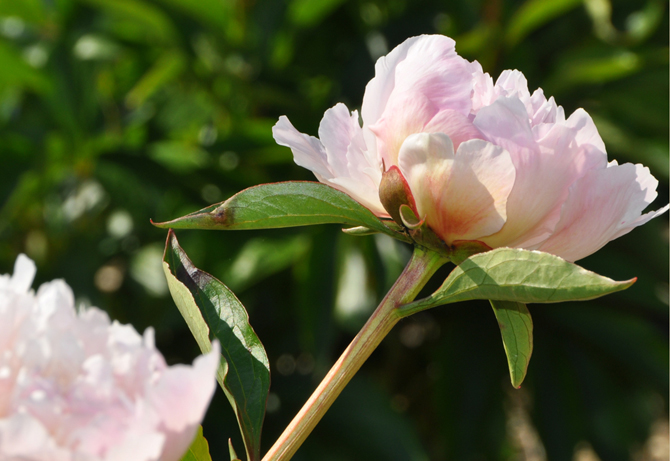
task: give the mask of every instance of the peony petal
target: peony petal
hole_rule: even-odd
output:
[[[219,341],[213,341],[212,350],[206,355],[196,358],[192,367],[175,365],[164,372],[152,393],[154,407],[158,412],[169,436],[160,459],[164,461],[177,461],[189,447],[204,416],[216,387],[215,375],[221,359]]]
[[[483,139],[482,133],[477,129],[469,118],[456,111],[450,110],[444,110],[440,112],[427,123],[423,131],[427,133],[443,133],[449,136],[453,144],[455,151],[458,151],[460,144],[468,140],[475,139]]]
[[[513,98],[500,98],[492,105],[482,109],[473,122],[490,141],[505,148],[510,152],[517,172],[515,186],[508,200],[507,209],[508,216],[507,223],[500,232],[483,240],[488,245],[494,247],[504,246],[534,248],[551,235],[560,217],[561,206],[567,198],[570,186],[589,170],[606,168],[606,152],[599,150],[600,144],[593,139],[593,122],[584,111],[575,111],[567,121],[554,124],[542,138],[536,140],[534,131],[531,127],[525,107],[520,100]],[[542,193],[538,193],[538,184],[542,185]]]
[[[523,103],[527,110],[527,113],[530,115],[534,112],[531,101],[531,96],[528,89],[527,81],[523,73],[517,70],[504,70],[497,79],[495,86],[495,91],[498,97],[513,97],[518,99]]]
[[[375,154],[366,149],[362,130],[359,124],[357,112],[350,113],[344,104],[338,104],[325,113],[319,128],[319,134],[322,140],[298,132],[283,115],[273,128],[273,135],[278,144],[291,148],[296,164],[311,170],[320,181],[346,193],[379,216],[388,216],[378,198],[378,186],[381,179],[381,162]]]
[[[416,36],[408,39],[396,47],[389,53],[385,56],[379,58],[375,65],[375,77],[367,84],[362,104],[361,113],[365,125],[374,124],[381,116],[385,108],[389,97],[395,86],[396,76],[395,70],[397,66],[401,61],[405,60],[410,49],[418,42],[422,40],[422,36]]]
[[[414,133],[427,132],[425,127],[436,115],[445,110],[455,111],[465,116],[469,115],[472,107],[472,93],[475,77],[481,73],[481,67],[476,63],[471,63],[456,54],[454,41],[447,37],[436,35],[430,36],[426,35],[407,40],[393,50],[388,56],[380,58],[375,66],[376,74],[366,88],[362,109],[362,114],[365,127],[376,135],[376,139],[366,138],[369,147],[374,145],[387,164],[395,164],[400,147],[405,138]]]
[[[658,182],[650,173],[648,168],[641,165],[626,164],[618,166],[614,161],[608,168],[589,171],[570,188],[569,196],[564,205],[560,220],[553,235],[537,249],[555,254],[569,261],[576,261],[593,253],[610,241],[629,232],[634,228],[667,211],[670,206],[666,206],[656,211],[641,215],[642,211],[655,199]]]
[[[499,231],[506,219],[506,202],[514,184],[515,172],[509,153],[500,147],[482,140],[472,140],[462,143],[455,155],[450,138],[442,133],[429,134],[423,133],[409,136],[401,148],[399,159],[399,167],[406,178],[414,195],[420,217],[449,245],[456,240],[475,240]]]
[[[477,114],[473,122],[476,127],[485,135],[486,139],[498,145],[504,146],[514,150],[521,149],[535,149],[535,143],[526,108],[522,101],[515,97],[501,97],[492,104],[481,109]]]
[[[0,459],[15,460],[34,460],[67,461],[73,459],[69,451],[58,446],[42,424],[27,413],[17,413],[6,419],[0,419]]]
[[[272,129],[274,139],[280,145],[285,146],[290,148],[294,156],[294,160],[296,164],[322,176],[329,177],[333,175],[328,164],[327,155],[324,146],[317,138],[298,132],[286,117],[282,115]]]
[[[16,292],[27,292],[30,288],[33,282],[36,272],[36,267],[34,262],[24,254],[20,254],[16,260],[13,274],[11,278],[11,284]]]
[[[175,365],[165,370],[150,392],[152,405],[156,410],[167,429],[177,432],[194,423],[201,421],[216,387],[216,381],[214,377],[220,361],[220,347],[217,340],[212,345],[212,350],[206,355],[196,358],[192,366],[182,365]]]
[[[327,161],[330,170],[335,174],[339,175],[347,172],[347,158],[346,156],[348,148],[356,134],[361,131],[357,115],[353,118],[346,105],[339,103],[325,112],[320,124],[318,132],[320,141],[324,146],[326,150]]]
[[[19,256],[14,277],[0,276],[3,281],[18,280],[19,292],[13,282],[0,284],[0,458],[45,460],[176,461],[187,448],[204,414],[215,385],[214,377],[218,364],[218,342],[210,355],[197,359],[192,367],[167,367],[163,358],[155,348],[151,328],[141,337],[132,327],[110,322],[106,314],[94,307],[82,312],[75,311],[73,291],[61,280],[45,283],[36,292],[26,291],[33,276],[32,262]]]

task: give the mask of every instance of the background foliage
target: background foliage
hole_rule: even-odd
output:
[[[0,269],[8,273],[19,251],[38,261],[38,282],[64,277],[84,303],[100,306],[121,322],[156,328],[158,345],[171,363],[192,360],[198,349],[167,293],[160,260],[166,233],[151,226],[148,219],[168,220],[217,202],[246,187],[265,182],[313,178],[309,172],[294,165],[290,151],[273,143],[271,128],[279,115],[288,115],[300,131],[315,134],[323,111],[340,100],[357,109],[377,58],[408,37],[423,33],[443,33],[456,39],[459,54],[479,61],[495,79],[502,69],[517,68],[526,74],[531,90],[540,86],[569,112],[584,106],[596,121],[612,159],[647,164],[660,181],[658,206],[668,202],[668,14],[666,1],[619,0],[433,0],[0,0]],[[529,306],[535,322],[535,352],[522,391],[510,387],[499,331],[488,303],[466,303],[434,309],[401,323],[376,352],[296,456],[295,460],[445,460],[542,459],[568,460],[579,447],[590,446],[602,460],[638,459],[653,422],[667,415],[668,375],[668,232],[666,215],[614,242],[580,264],[618,280],[640,277],[632,289],[589,303]],[[342,234],[335,225],[261,232],[178,232],[180,241],[197,266],[220,278],[238,294],[268,352],[273,374],[263,445],[267,450],[397,276],[409,254],[407,246],[384,237],[355,237]],[[216,460],[224,455],[228,436],[242,449],[232,412],[219,392],[203,426]],[[448,272],[445,268],[433,282],[434,289]]]

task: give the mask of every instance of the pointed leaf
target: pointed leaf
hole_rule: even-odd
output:
[[[406,241],[410,240],[403,234],[395,231],[388,227],[369,210],[344,193],[324,184],[312,182],[283,182],[255,186],[244,190],[225,201],[168,222],[154,224],[161,228],[173,228],[231,230],[243,230],[277,228],[333,223],[366,227],[372,230],[388,234]]]
[[[400,311],[403,316],[436,306],[466,300],[483,299],[529,303],[549,303],[592,299],[630,287],[636,279],[620,282],[596,274],[548,253],[519,249],[499,248],[494,250],[474,255],[466,259],[452,271],[440,288],[430,296],[402,307]]]
[[[263,347],[248,321],[248,315],[243,306],[231,291],[222,283],[211,275],[196,268],[179,245],[174,233],[169,231],[164,258],[164,268],[171,294],[203,352],[211,349],[210,340],[216,338],[221,342],[222,359],[217,378],[235,411],[245,444],[248,461],[260,460],[260,438],[270,381],[269,361]]]
[[[180,461],[212,461],[209,451],[209,446],[207,440],[204,438],[203,433],[202,426],[199,426],[196,436],[188,450],[184,455]]]
[[[229,438],[228,442],[229,450],[229,454],[231,461],[240,461],[234,449],[232,442],[233,441]]]
[[[506,301],[490,301],[500,328],[504,348],[507,358],[510,373],[510,377],[512,384],[515,388],[519,388],[525,377],[532,352],[533,344],[533,326],[530,314],[525,304],[516,302]]]

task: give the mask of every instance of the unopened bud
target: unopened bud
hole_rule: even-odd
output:
[[[404,225],[400,211],[400,207],[404,204],[413,210],[415,215],[418,215],[414,198],[409,185],[397,166],[394,165],[383,173],[379,188],[379,195],[382,205],[397,224]]]

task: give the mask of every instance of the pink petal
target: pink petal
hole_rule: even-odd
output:
[[[282,115],[272,129],[274,139],[279,144],[290,148],[294,156],[295,163],[300,166],[310,170],[316,174],[323,176],[331,176],[332,173],[328,164],[327,154],[323,145],[317,138],[303,134],[297,131],[286,117]]]
[[[25,413],[17,413],[7,418],[0,419],[0,455],[9,460],[34,460],[67,461],[71,460],[71,453],[66,449],[59,447],[41,423],[30,415]]]
[[[363,122],[376,136],[376,140],[368,140],[368,146],[376,142],[376,148],[387,164],[395,164],[400,147],[407,136],[414,133],[427,132],[425,127],[436,115],[445,110],[455,111],[465,116],[469,115],[472,107],[471,99],[475,75],[481,74],[481,67],[476,63],[471,63],[456,54],[454,41],[444,36],[435,35],[415,37],[407,40],[393,50],[385,57],[380,58],[375,66],[376,74],[366,88],[362,109]]]
[[[496,232],[502,227],[506,219],[506,202],[514,183],[515,173],[513,164],[509,155],[505,150],[488,142],[476,139],[462,143],[455,155],[450,138],[443,133],[410,135],[400,150],[399,165],[413,192],[420,218],[425,218],[429,226],[449,245],[456,240],[474,240]]]
[[[221,358],[219,341],[214,341],[210,353],[196,358],[192,367],[181,365],[176,365],[166,369],[151,392],[153,406],[162,421],[162,427],[168,436],[160,460],[165,461],[178,461],[191,444],[198,427],[204,416],[216,387],[215,375]]]
[[[378,198],[378,186],[381,179],[381,162],[375,153],[367,149],[359,123],[357,112],[350,113],[344,104],[338,104],[325,113],[319,128],[321,140],[298,132],[283,115],[273,128],[273,134],[277,143],[291,148],[296,164],[311,170],[320,181],[346,193],[379,216],[388,216]]]
[[[11,284],[16,292],[27,292],[30,288],[33,282],[34,277],[36,273],[36,268],[35,263],[24,254],[20,254],[15,261],[14,271],[11,280]]]
[[[525,105],[518,98],[512,97],[503,97],[498,99],[492,104],[481,109],[477,114],[474,120],[474,124],[485,136],[490,141],[496,144],[507,147],[514,150],[519,150],[519,148],[532,149],[536,148],[533,133],[529,122],[528,115]]]
[[[216,381],[214,377],[220,361],[220,347],[217,340],[212,345],[212,351],[206,355],[196,358],[192,366],[182,365],[175,365],[164,370],[158,381],[150,392],[153,407],[158,413],[162,422],[168,430],[178,432],[195,423],[199,423],[202,419],[216,387]]]
[[[104,459],[108,461],[177,461],[188,446],[205,412],[215,386],[214,376],[218,365],[218,344],[210,355],[196,359],[193,367],[177,366],[170,369],[154,346],[153,329],[147,329],[143,338],[132,327],[110,322],[107,314],[93,307],[82,313],[75,310],[72,289],[62,280],[45,283],[35,292],[27,290],[34,274],[32,262],[19,256],[14,277],[0,276],[0,404],[0,459],[9,454],[9,459],[64,460]]]
[[[610,241],[629,232],[634,228],[641,225],[665,212],[669,209],[668,205],[656,211],[641,215],[642,211],[656,198],[658,181],[650,174],[649,169],[640,165],[626,164],[618,166],[615,161],[606,168],[588,172],[570,188],[570,193],[563,207],[560,220],[553,235],[537,249],[555,254],[569,261],[576,261],[593,253]]]
[[[533,248],[551,235],[560,217],[561,206],[567,198],[569,187],[588,171],[606,167],[606,153],[599,149],[600,145],[594,138],[595,125],[584,111],[576,111],[567,121],[550,125],[539,140],[531,127],[526,108],[518,98],[500,98],[493,104],[480,110],[473,122],[488,140],[509,150],[517,172],[515,185],[507,204],[507,223],[500,232],[482,240],[492,247],[507,246]]]
[[[531,96],[528,89],[527,81],[523,73],[517,70],[504,70],[497,79],[495,86],[495,90],[499,97],[514,97],[520,100],[524,105],[530,115],[533,112],[531,102]]]
[[[430,120],[423,129],[423,132],[430,133],[443,133],[449,136],[453,144],[455,151],[458,151],[460,144],[471,139],[483,139],[483,135],[475,126],[469,118],[456,111],[450,110],[443,110]]]

